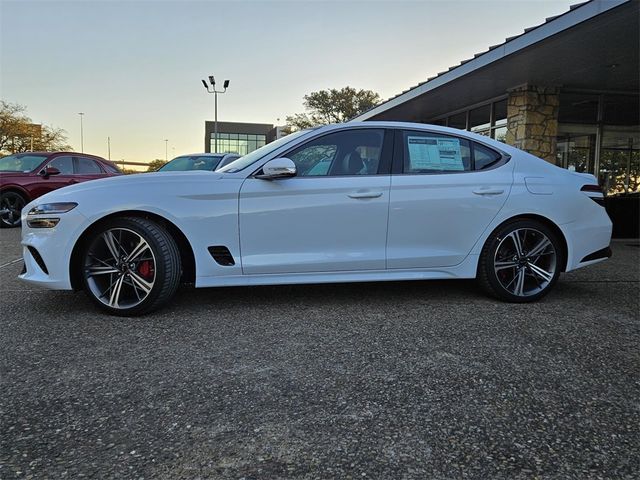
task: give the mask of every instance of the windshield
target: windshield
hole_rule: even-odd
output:
[[[0,171],[11,172],[30,172],[37,168],[47,157],[46,155],[22,154],[16,154],[1,158],[0,159]]]
[[[157,170],[158,171],[178,171],[201,170],[206,170],[213,171],[217,166],[222,158],[222,156],[184,156],[180,157],[177,157],[172,160]]]
[[[242,170],[267,155],[288,143],[309,132],[309,130],[302,130],[283,137],[241,157],[218,170],[220,172],[235,173]]]

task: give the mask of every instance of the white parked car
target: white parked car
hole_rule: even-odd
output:
[[[195,170],[209,170],[213,171],[219,169],[240,157],[240,155],[231,153],[193,153],[195,154],[182,155],[174,158],[159,168],[157,171],[164,172],[186,171]]]
[[[98,306],[116,315],[137,315],[154,310],[169,301],[181,281],[201,287],[371,281],[476,278],[494,297],[513,302],[537,301],[551,289],[561,273],[598,262],[610,256],[611,223],[602,205],[603,196],[593,175],[572,173],[510,146],[476,134],[438,126],[391,122],[367,122],[332,125],[291,134],[240,158],[220,170],[128,175],[67,187],[48,194],[25,206],[22,217],[25,268],[20,278],[32,284],[54,289],[84,290]]]

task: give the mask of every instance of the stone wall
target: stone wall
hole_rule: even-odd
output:
[[[558,89],[554,87],[543,87],[526,85],[509,91],[507,113],[508,129],[505,142],[555,164],[556,160],[556,139],[558,131],[558,116],[559,102]]]

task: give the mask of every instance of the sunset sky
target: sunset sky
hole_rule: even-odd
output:
[[[66,129],[71,145],[80,150],[80,123],[78,112],[84,112],[84,151],[107,157],[107,136],[111,137],[111,159],[147,162],[165,156],[165,138],[169,140],[169,157],[204,150],[204,120],[213,120],[213,96],[206,94],[200,80],[213,73],[220,82],[228,77],[232,83],[227,93],[219,97],[219,121],[282,123],[287,115],[303,111],[302,96],[310,91],[347,86],[374,90],[386,99],[512,35],[520,34],[524,28],[542,23],[546,17],[565,12],[577,0],[447,1],[224,1],[109,1],[105,0],[65,1],[0,0],[0,93],[2,100],[25,105],[32,120]]]

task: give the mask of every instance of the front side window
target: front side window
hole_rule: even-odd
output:
[[[76,173],[79,174],[90,175],[103,173],[99,165],[93,160],[88,158],[82,157],[77,157],[77,164]]]
[[[461,138],[436,133],[412,131],[403,131],[404,157],[403,173],[413,174],[426,173],[439,173],[462,172],[471,170],[471,154],[469,141]]]
[[[380,129],[364,129],[360,130],[348,130],[328,134],[311,141],[284,155],[295,163],[299,176],[330,176],[353,175],[373,175],[378,173],[384,136],[384,131]]]
[[[50,162],[49,162],[48,166],[53,167],[59,170],[61,175],[71,175],[74,173],[73,166],[73,158],[70,156],[62,156],[56,158]]]

